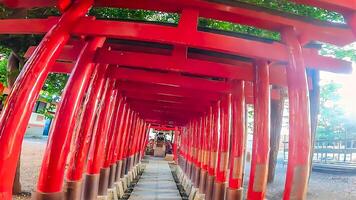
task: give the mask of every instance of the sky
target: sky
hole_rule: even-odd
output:
[[[351,118],[356,118],[356,67],[356,63],[354,63],[353,66],[354,72],[351,74],[337,74],[326,72],[321,72],[321,81],[327,81],[331,80],[337,83],[341,84],[340,95],[341,96],[340,103],[341,105],[344,109],[346,116],[350,117]]]
[[[340,103],[341,105],[344,109],[346,115],[351,118],[356,119],[356,62],[353,62],[353,73],[351,74],[338,74],[327,72],[321,72],[320,76],[322,85],[323,81],[327,82],[332,80],[336,83],[341,84],[340,94],[341,98]],[[343,49],[350,50],[351,54],[350,56],[355,58],[356,56],[356,43],[354,43],[344,47]],[[346,60],[351,61],[351,58],[347,57]]]

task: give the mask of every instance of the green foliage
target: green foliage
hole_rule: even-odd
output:
[[[280,40],[280,34],[276,32],[266,30],[253,27],[245,25],[238,24],[222,21],[210,19],[202,18],[200,18],[199,22],[199,26],[214,29],[239,33],[245,34],[262,38],[270,39],[275,40]]]
[[[54,104],[48,104],[48,106],[44,109],[38,110],[37,113],[42,114],[44,115],[46,119],[53,119],[54,117],[55,116],[51,113],[54,113],[56,109],[56,105]]]
[[[0,35],[0,53],[2,52],[1,48],[5,47],[12,50],[17,54],[19,55],[23,55],[28,48],[30,46],[37,45],[43,36],[39,35],[34,35],[28,34],[30,35]],[[46,18],[50,16],[54,16],[59,15],[59,12],[54,8],[33,8],[35,9],[31,9],[24,12],[24,17],[29,18]],[[17,12],[21,12],[23,10],[15,10],[6,8],[0,5],[0,19],[12,18],[13,17],[11,16]]]
[[[288,0],[239,0],[237,1],[244,2],[250,4],[255,5],[266,8],[279,11],[293,14],[303,16],[305,16],[320,20],[341,23],[345,23],[344,19],[342,15],[338,13],[329,11],[319,8],[294,3]]]
[[[341,85],[331,81],[326,83],[321,86],[320,97],[320,110],[319,121],[317,131],[317,139],[335,139],[340,137],[340,134],[344,132],[344,112],[339,104],[340,96],[339,92]]]
[[[5,59],[0,59],[0,82],[5,86],[7,86],[7,60]]]
[[[155,11],[143,10],[133,10],[121,8],[92,8],[89,14],[99,19],[106,19],[127,20],[149,21],[156,22],[171,23],[175,23],[174,24],[178,23],[179,15],[175,13],[168,13]]]
[[[333,57],[350,61],[356,62],[356,43],[353,43],[353,44],[346,46],[342,48],[327,44],[324,44],[320,52],[321,55]]]
[[[52,73],[50,74],[49,74],[45,83],[40,94],[40,96],[48,102],[58,102],[67,82],[69,77],[67,74],[62,74]]]
[[[351,117],[347,116],[345,109],[341,105],[340,101],[341,99],[340,90],[342,86],[339,84],[332,81],[321,81],[320,104],[320,109],[319,122],[317,130],[317,135],[316,135],[318,139],[327,139],[331,140],[335,139],[354,138],[356,137],[356,120]]]

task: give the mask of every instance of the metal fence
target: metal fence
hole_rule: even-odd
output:
[[[336,139],[332,140],[322,139],[315,141],[315,145],[313,157],[313,169],[322,170],[326,170],[326,168],[331,169],[336,172],[355,171],[356,169],[356,138],[349,138],[347,139]],[[283,156],[284,164],[286,164],[288,160],[288,141],[285,137],[282,143],[283,147]]]

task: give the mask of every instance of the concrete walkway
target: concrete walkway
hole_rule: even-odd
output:
[[[180,200],[182,199],[180,195],[168,164],[168,162],[160,158],[151,157],[146,165],[146,169],[145,169],[143,174],[134,189],[129,199],[132,200]]]

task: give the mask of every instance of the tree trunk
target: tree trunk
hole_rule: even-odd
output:
[[[24,58],[23,60],[18,54],[18,49],[14,48],[11,53],[8,59],[7,69],[8,73],[7,77],[8,87],[11,88],[15,82],[17,77],[18,76],[23,65]],[[21,156],[19,156],[14,180],[13,189],[13,194],[19,194],[21,193],[20,172],[20,164]],[[9,15],[9,18],[16,19],[26,18],[27,14],[27,10],[25,9],[14,9],[12,13],[12,14]]]
[[[319,86],[320,78],[320,71],[318,70],[312,69],[308,69],[307,73],[310,78],[311,76],[312,84],[312,91],[311,89],[309,93],[310,103],[310,110],[311,130],[311,140],[310,161],[310,169],[312,169],[314,151],[315,143],[316,132],[318,123],[318,118],[320,107],[320,84]],[[309,173],[309,179],[310,177],[310,173]]]
[[[11,88],[15,82],[18,75],[20,71],[21,65],[22,62],[20,58],[16,53],[12,51],[8,59],[7,69],[8,71],[7,81],[8,83],[8,87]],[[20,194],[21,192],[20,172],[20,159],[21,161],[20,155],[18,161],[17,165],[16,172],[14,180],[13,190],[13,194]]]
[[[272,183],[274,181],[276,164],[277,164],[277,159],[279,148],[280,141],[280,137],[282,125],[284,106],[286,93],[285,89],[281,88],[278,88],[280,91],[281,96],[279,100],[271,100],[271,113],[270,115],[271,119],[270,124],[271,122],[270,137],[270,148],[269,159],[268,176],[268,180],[267,178],[268,183]]]
[[[13,50],[9,56],[7,66],[8,75],[7,76],[8,87],[11,89],[14,84],[18,75],[19,75],[20,69],[21,68],[20,66],[21,60],[17,54],[16,54]]]

